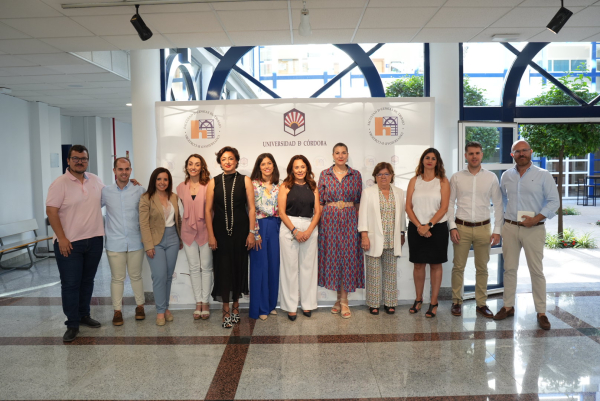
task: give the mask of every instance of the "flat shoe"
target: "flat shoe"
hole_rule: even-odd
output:
[[[276,310],[277,309],[273,309],[270,313],[272,315],[277,315],[278,314]]]
[[[171,314],[165,314],[165,320],[168,322],[172,322],[174,319],[173,315]]]
[[[157,316],[156,321],[156,325],[159,326],[163,326],[167,323],[166,322],[165,318],[158,318]]]
[[[268,316],[269,315],[259,315],[259,319],[264,321],[267,320]]]

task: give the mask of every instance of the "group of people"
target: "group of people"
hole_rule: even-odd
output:
[[[394,314],[398,305],[397,264],[408,232],[409,260],[414,264],[415,302],[408,312],[417,314],[422,306],[427,264],[430,268],[431,301],[425,317],[435,318],[449,237],[454,245],[454,266],[452,270],[452,315],[461,316],[464,271],[471,246],[475,252],[477,313],[498,320],[514,315],[516,278],[520,249],[524,248],[531,273],[534,299],[540,328],[551,328],[545,313],[545,281],[541,264],[545,234],[543,220],[553,217],[558,205],[558,193],[550,173],[531,164],[531,150],[526,142],[518,141],[511,148],[516,167],[504,173],[500,184],[495,174],[481,167],[482,147],[478,142],[469,142],[464,149],[468,167],[447,179],[440,153],[432,147],[424,151],[406,192],[393,185],[395,174],[391,163],[379,162],[371,173],[376,184],[363,190],[361,172],[348,166],[348,147],[340,142],[333,147],[333,163],[316,181],[309,160],[303,155],[292,156],[287,166],[285,179],[281,179],[275,158],[267,152],[258,156],[250,177],[238,173],[239,151],[228,145],[215,154],[222,173],[212,177],[204,157],[192,153],[184,163],[185,180],[174,189],[170,171],[162,166],[153,171],[147,190],[131,178],[131,161],[122,157],[114,160],[115,183],[106,187],[97,176],[86,172],[90,154],[83,145],[75,145],[69,150],[67,171],[49,187],[46,212],[55,234],[54,248],[61,279],[62,297],[67,329],[62,340],[73,341],[79,333],[79,326],[100,327],[100,323],[90,317],[90,304],[96,270],[102,254],[103,236],[111,272],[111,293],[114,311],[113,325],[123,325],[122,302],[125,278],[128,272],[136,301],[135,320],[145,319],[142,265],[144,252],[151,268],[157,326],[174,320],[169,308],[171,284],[179,250],[185,249],[196,306],[193,319],[209,319],[211,297],[222,304],[222,327],[230,328],[240,321],[239,298],[250,293],[249,317],[263,320],[276,313],[277,301],[292,321],[296,320],[298,305],[307,318],[317,307],[317,286],[337,292],[337,299],[330,312],[346,319],[352,317],[347,294],[366,287],[366,303],[371,314],[378,315],[383,302],[385,313]],[[491,246],[500,242],[501,233],[505,262],[505,291],[503,308],[495,315],[487,307],[487,267]],[[494,229],[490,220],[490,203],[494,204]],[[104,226],[101,207],[107,207]]]

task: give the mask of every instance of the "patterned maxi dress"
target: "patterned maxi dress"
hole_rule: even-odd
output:
[[[358,288],[365,288],[363,253],[360,244],[360,235],[357,230],[358,216],[355,206],[341,209],[333,206],[323,206],[323,212],[319,223],[318,252],[318,262],[319,272],[318,285],[334,291],[344,290],[352,293]],[[362,178],[359,171],[348,167],[348,172],[343,178],[341,182],[336,178],[332,165],[329,169],[323,170],[319,178],[318,187],[321,206],[331,202],[343,201],[347,202],[360,203],[362,188]]]

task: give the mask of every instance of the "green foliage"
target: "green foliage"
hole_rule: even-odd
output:
[[[577,236],[575,230],[570,228],[566,228],[563,233],[562,238],[557,234],[546,234],[546,247],[552,249],[575,248],[597,248],[596,242],[591,233],[586,233],[580,236]]]
[[[572,206],[567,206],[562,208],[562,215],[578,215],[582,214],[574,207]],[[557,214],[561,211],[557,210]]]
[[[386,97],[424,97],[424,80],[423,76],[412,76],[407,78],[401,78],[394,81],[386,88]]]
[[[561,150],[564,146],[564,157],[571,157],[594,152],[600,147],[600,124],[529,124],[521,125],[521,135],[530,145],[534,152],[540,156],[553,157],[558,157]],[[538,96],[526,101],[525,105],[529,106],[578,105],[574,100],[550,82],[550,88]],[[590,77],[578,76],[573,79],[568,75],[558,79],[565,85],[588,103],[599,94],[590,91],[588,83]]]
[[[600,226],[600,220],[598,220],[595,224],[599,226]]]
[[[465,137],[466,141],[476,141],[482,144],[483,151],[484,157],[484,161],[491,159],[496,153],[496,148],[498,144],[500,139],[499,132],[496,128],[492,127],[466,127],[466,133]]]
[[[488,104],[485,98],[484,93],[486,90],[471,84],[468,76],[465,76],[463,80],[463,92],[464,106],[487,106]]]

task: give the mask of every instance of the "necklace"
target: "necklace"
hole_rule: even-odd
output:
[[[225,180],[225,173],[222,174],[222,179],[224,198],[225,214],[226,224],[226,228],[228,236],[232,236],[233,232],[234,217],[233,212],[233,196],[235,188],[235,185],[237,177],[237,172],[236,172],[234,177],[233,182],[231,193],[231,226],[229,225],[227,211],[226,193]]]
[[[346,171],[335,171],[335,167],[334,170],[334,172],[337,174],[343,174],[347,173],[347,169]]]

